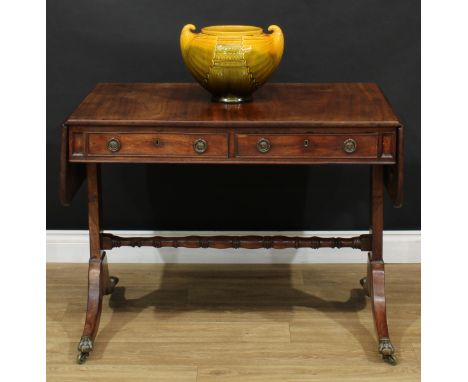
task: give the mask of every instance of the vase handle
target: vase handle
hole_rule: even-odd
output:
[[[182,28],[180,36],[180,44],[182,55],[185,61],[187,50],[191,41],[196,35],[194,32],[196,28],[195,25],[191,24],[187,24]]]
[[[284,46],[284,38],[283,33],[280,27],[276,25],[271,25],[268,27],[268,31],[271,32],[270,37],[272,38],[273,44],[273,52],[275,59],[275,65],[278,65],[281,60],[283,54]]]

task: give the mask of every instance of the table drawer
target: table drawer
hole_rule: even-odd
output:
[[[121,133],[89,133],[87,137],[87,156],[150,156],[155,157],[159,156],[170,157],[227,157],[228,153],[228,135],[224,133]]]
[[[368,133],[370,134],[256,134],[236,134],[236,156],[241,157],[302,158],[306,157],[325,158],[378,158],[378,134]]]

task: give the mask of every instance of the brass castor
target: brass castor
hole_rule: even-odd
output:
[[[363,288],[367,296],[370,297],[370,292],[369,294],[368,286],[367,277],[362,277],[364,278],[360,279],[360,284]]]
[[[93,350],[93,343],[92,339],[88,336],[82,336],[80,340],[80,342],[78,346],[78,351],[80,352],[77,357],[77,363],[79,364],[83,364],[87,359],[89,355],[89,352]]]
[[[393,366],[397,364],[397,362],[396,358],[394,354],[394,348],[389,338],[382,338],[380,339],[379,340],[379,345],[378,350],[381,355],[383,360]]]
[[[395,366],[397,363],[396,357],[393,355],[383,355],[382,358],[384,361],[384,362],[388,363],[393,366]]]
[[[89,353],[87,352],[80,352],[77,357],[77,363],[80,364],[84,364],[86,361],[89,355]]]
[[[109,279],[110,282],[105,293],[106,294],[110,294],[114,291],[115,287],[118,284],[119,280],[120,279],[114,276],[110,276]]]
[[[109,277],[111,282],[114,287],[116,286],[119,281],[119,278],[114,276],[111,276]]]

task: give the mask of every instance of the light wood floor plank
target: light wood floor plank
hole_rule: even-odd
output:
[[[416,264],[398,265],[388,263],[386,280],[389,323],[392,340],[397,349],[399,364],[393,367],[383,363],[378,355],[370,303],[359,285],[359,279],[365,275],[365,264],[270,265],[205,265],[109,264],[111,274],[120,277],[120,282],[114,294],[104,298],[101,322],[95,349],[85,365],[76,365],[77,344],[83,327],[86,307],[87,264],[49,264],[47,270],[47,365],[48,381],[196,381],[200,382],[223,381],[393,381],[420,381],[420,266]]]

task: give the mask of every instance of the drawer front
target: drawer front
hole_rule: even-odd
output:
[[[378,158],[378,134],[371,134],[263,134],[236,134],[236,156],[241,157],[302,158]]]
[[[147,156],[156,157],[160,156],[167,157],[227,157],[228,153],[228,138],[227,134],[221,133],[176,133],[95,133],[89,133],[87,139],[87,156]]]

